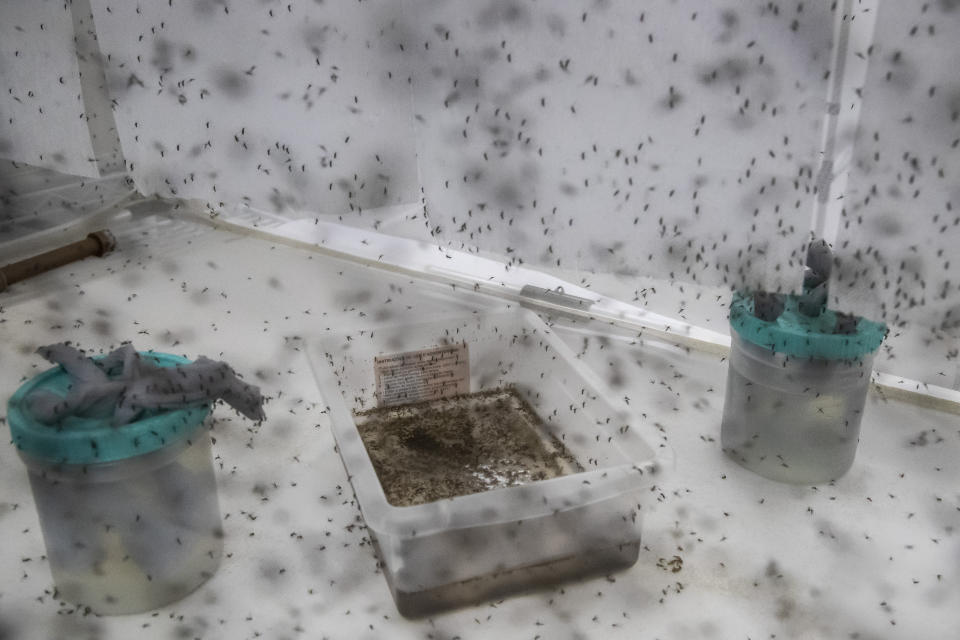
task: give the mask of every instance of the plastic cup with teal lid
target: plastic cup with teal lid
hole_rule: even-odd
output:
[[[74,381],[61,366],[32,377],[9,400],[8,417],[12,440],[26,466],[58,599],[84,605],[99,614],[123,614],[152,610],[182,598],[200,586],[216,572],[222,555],[223,533],[207,427],[211,410],[210,403],[174,409],[153,409],[142,412],[135,421],[118,426],[111,420],[112,406],[92,407],[82,415],[70,415],[52,425],[39,420],[32,410],[30,395],[41,390],[65,397]],[[171,354],[141,353],[139,357],[160,368],[189,364],[189,360]]]
[[[765,477],[783,482],[817,484],[844,476],[853,464],[859,440],[862,415],[869,386],[874,356],[887,333],[886,325],[857,316],[841,313],[811,303],[812,295],[807,289],[803,295],[737,292],[733,296],[730,312],[731,341],[726,394],[721,431],[722,448],[737,463]]]

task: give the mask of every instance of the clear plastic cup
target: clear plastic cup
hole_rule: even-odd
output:
[[[769,479],[793,483],[822,483],[841,477],[852,467],[859,441],[862,416],[870,381],[874,355],[886,332],[885,325],[824,310],[814,317],[799,313],[799,297],[783,296],[774,314],[754,307],[755,299],[736,293],[731,309],[731,348],[721,434],[722,449],[737,463]]]
[[[738,463],[767,478],[790,483],[815,483],[828,481],[844,475],[852,466],[859,440],[862,413],[869,385],[873,354],[854,360],[839,360],[791,358],[745,341],[734,332],[732,339],[721,438],[723,449]]]
[[[59,367],[34,377],[20,388],[10,400],[8,416],[13,439],[27,468],[58,598],[87,606],[99,614],[124,614],[152,610],[184,597],[215,574],[222,554],[223,533],[207,426],[210,406],[151,413],[135,423],[114,427],[104,418],[67,418],[54,427],[33,420],[26,400],[30,392],[39,388],[65,393],[70,377]],[[165,354],[140,354],[165,367],[189,361]]]

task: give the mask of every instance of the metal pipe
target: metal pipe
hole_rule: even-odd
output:
[[[9,285],[50,270],[90,256],[100,257],[112,251],[116,245],[116,240],[111,232],[104,229],[89,234],[84,239],[5,266],[0,269],[0,292],[4,291]]]

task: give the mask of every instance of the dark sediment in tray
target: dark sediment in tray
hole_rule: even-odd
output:
[[[513,387],[499,389],[406,405],[368,410],[357,414],[357,426],[388,501],[395,506],[408,506],[556,477],[583,470],[558,439],[547,436],[538,416]]]

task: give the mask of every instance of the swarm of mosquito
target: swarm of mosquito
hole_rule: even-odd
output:
[[[162,198],[202,198],[213,216],[239,202],[292,217],[329,213],[340,222],[379,230],[386,221],[376,207],[415,200],[423,206],[405,228],[447,248],[500,255],[508,268],[523,265],[570,271],[589,287],[593,272],[667,279],[690,289],[674,312],[681,317],[696,303],[723,306],[724,295],[701,300],[700,287],[786,292],[799,286],[814,201],[833,176],[822,172],[819,144],[829,76],[833,18],[845,3],[759,2],[744,7],[641,5],[620,0],[573,5],[512,0],[433,3],[241,3],[214,0],[137,3],[92,0],[90,8],[127,171]],[[848,132],[853,158],[836,241],[830,307],[885,321],[893,328],[883,354],[894,359],[899,336],[925,344],[934,376],[949,387],[960,353],[960,262],[951,255],[960,242],[957,178],[960,131],[960,98],[951,66],[934,63],[960,39],[956,1],[882,4],[874,43],[854,54],[869,60],[868,78],[852,100],[863,114],[860,130]],[[684,374],[648,354],[614,355],[603,341],[587,341],[581,354],[609,353],[609,383],[669,438],[672,415],[719,408],[713,386],[686,387]],[[340,292],[338,309],[286,308],[262,321],[264,339],[279,340],[278,325],[292,318],[315,330],[337,317],[360,323],[416,311],[416,283],[396,279],[359,298],[349,270],[321,276]],[[65,299],[49,301],[49,343],[65,332],[93,330],[98,338],[137,338],[177,344],[186,337],[152,325],[143,313],[129,326],[119,326],[108,303],[73,319]],[[59,126],[46,117],[74,69],[47,69],[42,84],[0,87],[0,114],[4,127]],[[213,316],[194,341],[229,330],[236,320],[214,264],[169,276],[181,304],[204,306]],[[342,478],[336,489],[324,488],[319,502],[339,504],[323,525],[331,540],[363,545],[376,572],[357,508]],[[107,264],[114,277],[156,267],[163,241],[156,236],[133,238]],[[671,575],[686,576],[700,532],[679,516],[679,548],[654,547]],[[54,38],[50,22],[0,25],[17,63],[17,38]],[[410,136],[378,126],[378,113],[409,109]],[[684,505],[696,500],[696,487],[657,486],[658,499]],[[630,610],[612,622],[605,610],[577,622],[585,634],[603,624],[630,626]],[[150,293],[129,283],[116,304],[143,310]],[[377,54],[375,67],[358,69],[342,52],[370,48]],[[783,567],[773,561],[754,582],[782,590]],[[684,596],[682,580],[660,584],[659,605]],[[292,297],[295,283],[277,279],[263,294]],[[926,431],[909,445],[944,444],[945,433]],[[657,302],[658,290],[645,286],[636,290],[637,303]],[[0,205],[9,206],[19,187],[0,184]],[[80,119],[102,115],[72,95]],[[864,501],[897,504],[892,493],[864,496]],[[245,511],[250,536],[260,531],[254,510]],[[243,467],[219,461],[221,474],[242,475]],[[263,484],[258,501],[288,486]],[[288,375],[265,366],[261,383]],[[472,614],[480,629],[497,611]],[[571,602],[560,588],[546,606]],[[802,507],[812,517],[833,499]],[[34,161],[56,169],[60,159],[46,155]],[[657,412],[639,388],[656,390]],[[247,435],[251,450],[264,432],[257,428]],[[303,407],[291,404],[290,420],[302,420]],[[434,637],[460,635],[441,623]],[[895,621],[890,603],[884,599],[878,610]],[[413,165],[422,182],[403,181]],[[320,541],[316,553],[332,552],[333,545]],[[11,153],[1,128],[0,153]],[[737,520],[738,514],[722,510],[722,520]],[[530,636],[549,635],[531,623]],[[79,11],[77,1],[56,11]],[[75,21],[89,30],[88,13]],[[284,346],[300,344],[286,333]],[[838,535],[824,525],[822,538]]]

